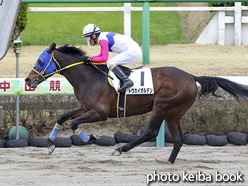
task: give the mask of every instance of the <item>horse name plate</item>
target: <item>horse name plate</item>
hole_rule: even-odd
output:
[[[151,70],[150,68],[141,68],[143,69],[132,70],[132,74],[128,77],[133,81],[134,85],[126,90],[126,95],[129,95],[154,94],[154,90],[152,77]],[[115,89],[117,92],[119,85],[119,79],[115,76],[113,72],[110,71],[110,75],[115,78],[114,79],[112,82]]]

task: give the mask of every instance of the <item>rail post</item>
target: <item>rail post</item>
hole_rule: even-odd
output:
[[[157,135],[156,140],[156,147],[164,147],[165,141],[164,143],[165,139],[165,121],[163,121],[159,131],[158,137]]]
[[[149,51],[150,45],[150,33],[149,35],[150,29],[150,2],[143,2],[142,22],[142,40],[143,58],[143,64],[150,64],[150,49]]]
[[[124,35],[132,37],[131,36],[131,3],[124,3]]]
[[[22,43],[22,41],[14,41],[14,52],[16,56],[16,78],[19,78],[19,60],[20,54]],[[16,98],[16,139],[19,139],[19,95],[17,95]]]

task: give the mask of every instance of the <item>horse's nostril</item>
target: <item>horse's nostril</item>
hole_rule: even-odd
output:
[[[26,83],[30,82],[30,80],[31,79],[27,78],[25,80]]]

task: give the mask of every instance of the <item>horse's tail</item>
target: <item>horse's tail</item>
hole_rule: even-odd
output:
[[[198,94],[199,99],[200,98],[205,96],[209,94],[211,94],[216,97],[222,97],[220,96],[215,94],[215,93],[219,86],[221,88],[230,94],[239,101],[242,100],[247,100],[248,98],[248,88],[247,88],[243,85],[239,84],[224,78],[216,77],[204,76],[200,76],[198,77],[194,76],[195,81],[196,81],[201,84],[201,88]]]

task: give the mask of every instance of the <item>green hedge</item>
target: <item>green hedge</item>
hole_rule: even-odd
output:
[[[204,135],[212,134],[213,135],[225,135],[231,132],[235,132],[248,133],[248,105],[240,103],[235,100],[230,99],[230,97],[222,100],[210,97],[206,100],[201,101],[197,100],[185,115],[182,117],[181,122],[182,131],[185,133]],[[20,112],[19,114],[20,124],[29,130],[29,133],[33,136],[50,133],[57,119],[60,115],[78,108],[78,103],[75,96],[65,96],[59,95],[57,96],[20,96]],[[113,126],[113,134],[118,131],[124,131],[133,134],[139,134],[140,129],[145,129],[149,126],[151,113],[141,115],[123,118],[111,118],[106,121],[94,123],[94,125],[98,125],[102,128]],[[12,128],[15,123],[16,118],[15,101],[15,96],[0,96],[0,105],[3,106],[4,111],[4,115],[2,128],[7,129]],[[66,129],[70,129],[70,121],[66,121],[62,130]],[[0,129],[0,139],[5,138]],[[9,133],[6,130],[6,135]]]

